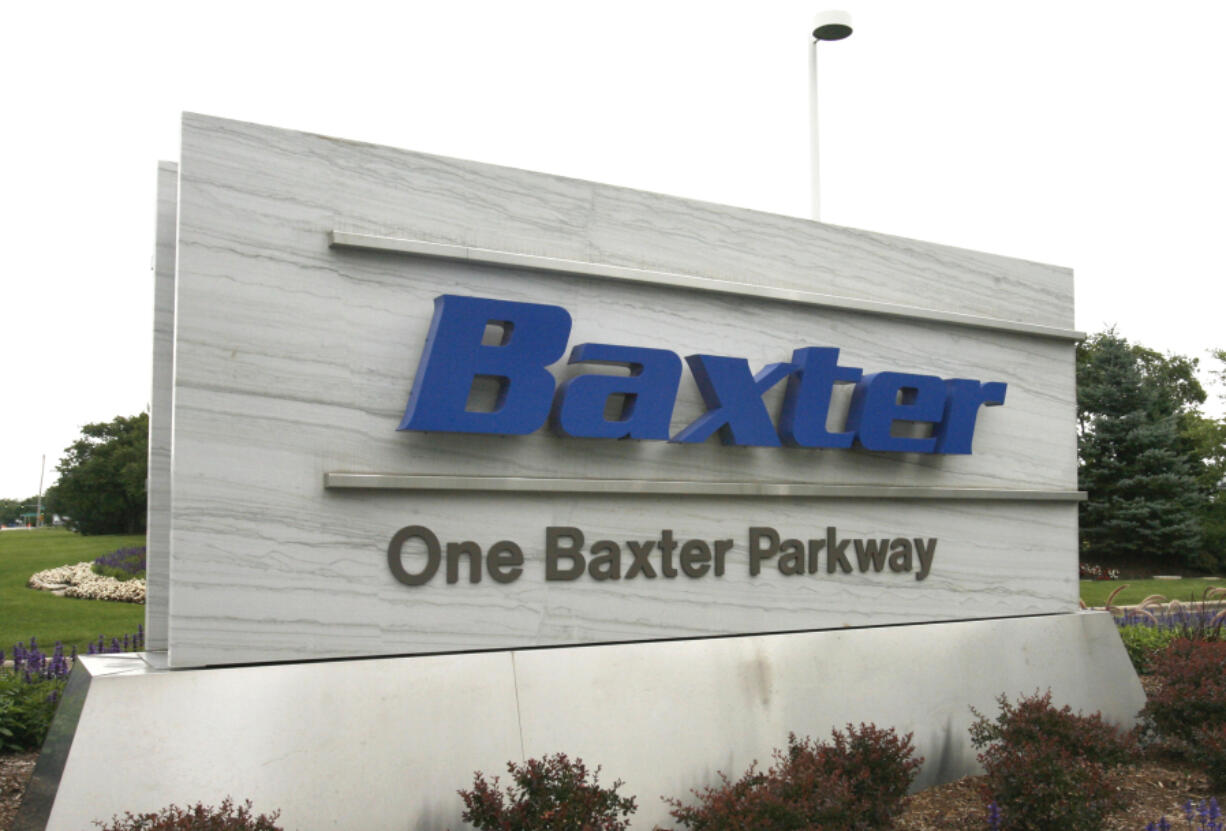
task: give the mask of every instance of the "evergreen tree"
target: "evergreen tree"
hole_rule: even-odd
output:
[[[1204,400],[1204,391],[1191,375],[1191,384],[1175,382],[1164,369],[1185,370],[1186,359],[1154,360],[1155,352],[1131,345],[1111,329],[1087,340],[1078,349],[1079,488],[1088,492],[1088,501],[1081,504],[1081,546],[1083,559],[1101,562],[1156,560],[1180,564],[1195,562],[1200,554],[1200,515],[1207,498],[1190,465],[1178,429],[1182,419]]]

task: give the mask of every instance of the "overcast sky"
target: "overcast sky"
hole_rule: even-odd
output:
[[[823,221],[1073,267],[1076,275],[1077,327],[1094,332],[1111,323],[1134,342],[1197,357],[1225,344],[1222,241],[1226,217],[1225,2],[842,2],[537,2],[245,3],[22,3],[6,6],[1,41],[0,209],[6,241],[0,336],[6,358],[0,426],[0,496],[22,498],[37,493],[42,453],[51,485],[55,463],[85,423],[141,412],[149,403],[155,162],[177,159],[179,113],[186,110],[570,176],[784,214],[808,214],[807,28],[815,10],[840,7],[853,13],[855,32],[849,40],[823,45],[820,65],[823,169]]]

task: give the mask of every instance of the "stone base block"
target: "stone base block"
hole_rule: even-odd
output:
[[[80,829],[124,811],[155,811],[167,805],[251,798],[257,811],[281,810],[285,828],[445,829],[463,827],[458,789],[471,786],[474,770],[503,774],[507,762],[561,751],[603,768],[602,781],[625,780],[622,793],[638,796],[637,829],[670,822],[661,796],[688,797],[690,789],[717,783],[717,770],[736,777],[755,759],[766,763],[789,734],[827,736],[832,728],[863,721],[912,733],[925,762],[917,788],[977,771],[967,733],[972,707],[991,714],[1001,693],[1011,698],[1051,688],[1055,702],[1130,725],[1145,698],[1110,617],[1104,612],[670,642],[168,671],[153,653],[83,657],[77,666],[18,818],[17,829]]]

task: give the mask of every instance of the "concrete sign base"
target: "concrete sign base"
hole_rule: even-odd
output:
[[[926,758],[917,788],[947,781],[978,770],[967,732],[972,708],[995,714],[995,698],[1051,689],[1054,702],[1130,725],[1145,698],[1110,617],[1101,611],[1035,617],[665,642],[168,671],[155,653],[80,658],[15,828],[80,829],[124,811],[155,811],[167,805],[251,799],[257,812],[281,809],[285,828],[447,829],[463,827],[458,789],[471,787],[474,771],[503,774],[506,762],[562,752],[603,767],[602,782],[624,779],[623,793],[637,796],[636,829],[671,824],[662,796],[686,798],[691,789],[717,783],[717,770],[736,778],[754,759],[765,762],[790,732],[826,738],[832,728],[862,721],[913,733],[917,751]]]

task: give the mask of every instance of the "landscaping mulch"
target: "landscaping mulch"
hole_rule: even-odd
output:
[[[0,831],[8,831],[12,825],[25,788],[32,774],[38,755],[37,751],[14,754],[0,754]]]
[[[1121,798],[1121,806],[1109,819],[1105,827],[1106,831],[1143,831],[1146,825],[1164,814],[1178,828],[1182,822],[1184,802],[1208,799],[1207,777],[1188,765],[1172,761],[1148,761],[1123,768],[1115,773],[1116,786]],[[895,825],[896,831],[974,831],[987,828],[985,802],[978,788],[979,777],[965,777],[953,782],[927,789],[907,797],[904,812]],[[0,831],[10,831],[24,789],[32,773],[38,754],[32,753],[0,755]]]
[[[1121,805],[1107,820],[1104,831],[1144,831],[1146,825],[1164,815],[1177,827],[1183,827],[1183,807],[1187,800],[1198,801],[1210,797],[1206,776],[1188,765],[1173,761],[1146,761],[1137,765],[1120,768],[1113,775]],[[950,783],[930,788],[907,797],[904,813],[895,824],[896,831],[945,831],[987,828],[986,802],[978,787],[979,777],[966,777]]]

